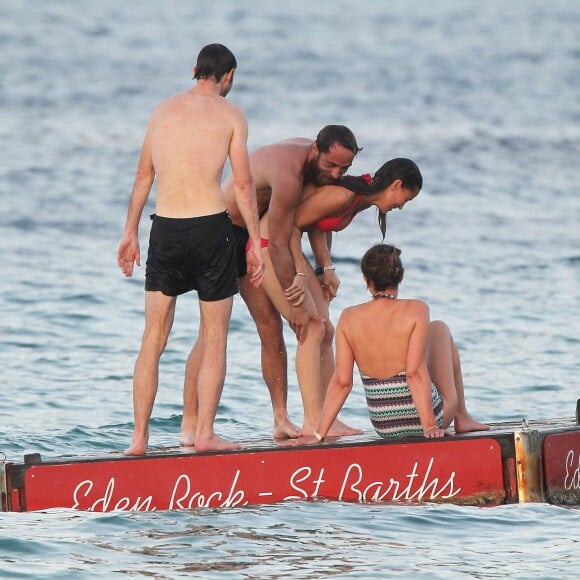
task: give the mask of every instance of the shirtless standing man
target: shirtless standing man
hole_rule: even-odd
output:
[[[335,183],[349,168],[359,150],[355,137],[348,127],[340,125],[328,125],[320,131],[316,140],[297,138],[282,141],[259,148],[250,155],[250,164],[256,190],[260,218],[268,211],[269,234],[268,249],[278,278],[282,288],[287,289],[292,285],[296,272],[289,246],[294,223],[295,210],[300,200],[304,186],[309,183],[317,186]],[[283,322],[280,314],[262,287],[254,287],[246,274],[246,265],[244,259],[244,249],[248,235],[237,200],[234,194],[233,182],[230,177],[224,185],[227,209],[233,222],[238,246],[240,292],[257,327],[261,342],[262,373],[268,388],[273,408],[275,438],[298,437],[301,431],[290,421],[287,411],[287,354],[283,334]],[[300,342],[304,339],[307,326],[313,316],[303,305],[293,305],[290,324]],[[330,260],[325,239],[326,234],[318,232],[320,239],[318,244],[311,239],[317,264],[321,266],[329,266]],[[329,270],[328,276],[335,274]]]
[[[153,113],[145,137],[130,200],[124,234],[118,249],[117,262],[125,276],[131,276],[135,264],[140,265],[138,229],[141,214],[156,177],[157,193],[146,268],[145,299],[145,328],[133,378],[134,429],[131,446],[124,453],[128,455],[143,455],[147,449],[149,423],[158,386],[159,360],[165,348],[173,322],[177,295],[196,289],[199,297],[200,319],[198,337],[188,360],[188,389],[184,391],[184,416],[180,439],[183,444],[195,445],[197,451],[234,449],[240,446],[214,434],[214,422],[225,379],[227,335],[234,296],[238,290],[235,247],[232,225],[227,213],[221,182],[224,165],[229,156],[233,178],[233,193],[242,219],[248,229],[251,242],[248,263],[250,283],[258,287],[263,277],[264,265],[260,243],[258,214],[247,149],[247,122],[243,112],[224,98],[231,88],[237,63],[233,54],[222,44],[210,44],[200,51],[194,71],[197,82],[192,89],[163,101]],[[187,421],[187,411],[195,412],[196,424]]]

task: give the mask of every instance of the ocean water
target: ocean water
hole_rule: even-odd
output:
[[[462,354],[468,405],[474,415],[486,421],[572,416],[580,390],[580,200],[578,164],[580,157],[580,5],[573,0],[499,2],[463,0],[393,2],[326,0],[284,3],[253,0],[136,2],[52,0],[45,2],[5,0],[0,4],[0,138],[0,230],[2,234],[0,301],[0,449],[13,462],[34,451],[48,457],[124,449],[132,431],[131,375],[143,325],[143,268],[127,281],[114,262],[147,118],[158,100],[191,86],[191,70],[199,48],[210,42],[222,42],[232,49],[240,62],[230,99],[246,109],[252,147],[292,136],[313,137],[325,123],[344,123],[353,129],[362,147],[352,173],[372,172],[391,157],[412,157],[422,169],[425,187],[415,202],[388,217],[387,242],[401,246],[407,273],[400,293],[429,301],[433,316],[449,322]],[[219,578],[421,577],[438,578],[576,578],[580,536],[580,511],[545,504],[503,506],[485,509],[444,505],[401,506],[299,502],[239,509],[102,514],[57,510],[39,513],[0,513],[0,578],[178,577]],[[227,379],[217,419],[217,431],[233,439],[269,437],[272,427],[270,404],[259,370],[259,341],[241,299],[236,298],[231,326]],[[180,298],[173,332],[161,365],[160,386],[151,427],[151,445],[174,445],[179,432],[184,364],[198,327],[197,303],[193,295]],[[335,238],[334,257],[343,284],[330,314],[335,321],[343,307],[367,299],[357,263],[364,250],[381,239],[372,209]],[[361,386],[357,383],[342,415],[351,425],[370,429]],[[301,406],[292,362],[295,341],[288,331],[290,415],[300,423]],[[150,231],[145,209],[141,230],[143,252]]]

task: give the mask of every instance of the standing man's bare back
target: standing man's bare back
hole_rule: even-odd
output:
[[[195,88],[163,101],[153,113],[144,140],[129,206],[124,235],[119,246],[117,261],[125,276],[132,276],[134,264],[140,265],[138,227],[141,215],[155,179],[157,179],[157,193],[147,261],[145,295],[145,329],[134,372],[133,393],[135,424],[132,444],[124,453],[131,455],[145,454],[148,442],[148,427],[158,386],[159,359],[164,350],[172,326],[177,296],[191,290],[198,291],[200,309],[199,335],[188,359],[184,389],[184,413],[180,441],[185,445],[195,445],[198,451],[239,447],[214,434],[213,425],[224,383],[227,337],[233,297],[237,290],[237,275],[232,225],[226,212],[221,180],[224,165],[229,156],[234,178],[234,194],[251,239],[248,264],[251,283],[261,284],[264,266],[260,245],[257,205],[251,177],[247,147],[247,124],[243,112],[224,98],[231,88],[237,63],[232,53],[222,45],[207,45],[199,54],[194,73],[197,83]]]
[[[240,182],[250,183],[249,167],[245,163],[243,147],[246,131],[243,113],[223,97],[210,91],[204,92],[200,86],[189,91],[173,97],[161,104],[155,112],[152,119],[151,154],[157,177],[157,193],[156,214],[171,217],[190,217],[217,213],[225,210],[225,203],[221,187],[221,180],[224,165],[232,146],[232,163],[236,164]],[[240,146],[235,140],[241,140],[241,158],[235,158]]]

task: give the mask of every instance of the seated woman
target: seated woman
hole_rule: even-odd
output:
[[[297,345],[296,370],[303,403],[304,413],[303,434],[311,434],[318,424],[328,383],[334,371],[333,335],[335,330],[329,320],[328,309],[329,300],[317,278],[312,267],[302,252],[300,238],[302,229],[312,230],[325,219],[335,219],[333,226],[336,230],[344,229],[356,214],[370,207],[378,207],[384,233],[384,217],[391,209],[403,207],[405,203],[417,195],[422,185],[421,173],[413,161],[395,159],[385,164],[372,178],[343,177],[344,186],[333,185],[305,190],[303,198],[296,211],[296,234],[292,238],[291,251],[297,273],[291,288],[282,289],[271,262],[268,250],[264,248],[264,257],[266,265],[263,286],[270,299],[285,319],[290,320],[291,309],[298,304],[302,304],[314,315],[309,324],[305,340]],[[328,434],[334,435],[346,435],[358,432],[337,421]],[[268,221],[266,213],[261,220],[261,237],[268,239]],[[333,287],[332,277],[334,273],[326,263],[325,278],[329,287]]]
[[[489,429],[489,426],[473,419],[466,409],[459,353],[448,327],[443,321],[430,322],[428,304],[419,300],[398,298],[398,289],[403,277],[404,271],[400,258],[400,250],[390,245],[379,244],[367,251],[361,261],[361,269],[372,299],[368,302],[345,309],[340,316],[336,333],[336,368],[329,385],[320,421],[313,436],[299,439],[299,443],[316,443],[331,434],[330,428],[352,389],[354,363],[358,367],[365,391],[371,422],[380,437],[412,436],[423,435],[428,438],[443,437],[453,422],[456,433]]]

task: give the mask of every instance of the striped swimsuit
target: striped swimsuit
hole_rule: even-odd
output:
[[[378,379],[369,377],[361,373],[361,377],[365,392],[371,422],[378,435],[385,438],[392,437],[423,436],[423,429],[406,380],[406,371],[388,378]],[[443,404],[439,393],[433,384],[431,388],[432,396],[432,404],[437,424],[441,426],[443,419]]]

